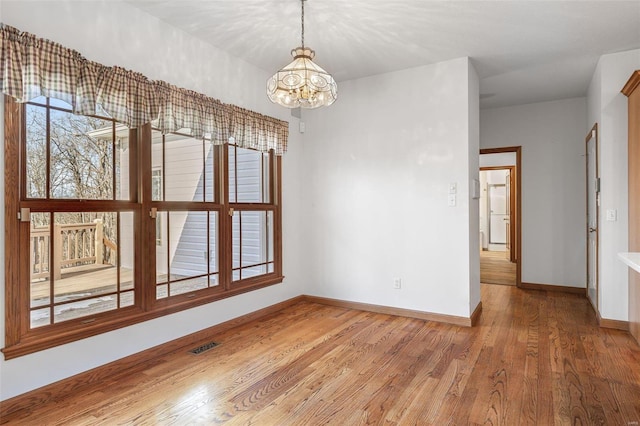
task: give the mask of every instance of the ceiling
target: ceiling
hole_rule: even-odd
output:
[[[481,108],[496,107],[552,100],[585,95],[599,57],[604,54],[640,48],[640,1],[530,1],[518,0],[496,1],[362,0],[306,0],[305,5],[305,44],[316,51],[316,63],[331,73],[338,82],[467,56],[471,58],[480,78]],[[290,62],[290,50],[300,44],[300,1],[294,0],[125,0],[126,2],[227,52],[271,73]]]

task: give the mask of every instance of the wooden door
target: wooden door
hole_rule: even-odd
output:
[[[586,166],[587,208],[587,227],[586,231],[587,247],[587,295],[596,313],[599,313],[598,294],[598,237],[599,215],[599,187],[598,150],[597,123],[589,133],[586,138]]]
[[[629,225],[629,252],[640,252],[640,70],[636,70],[632,75],[622,91],[628,98],[628,167]],[[629,273],[629,315],[630,331],[634,338],[640,343],[640,273],[630,268]]]

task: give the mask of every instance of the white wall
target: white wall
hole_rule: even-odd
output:
[[[218,98],[222,101],[291,121],[290,112],[272,105],[264,95],[267,73],[229,55],[121,2],[103,1],[82,2],[74,1],[1,1],[2,22],[76,49],[89,59],[108,65],[119,65],[142,73],[151,79],[159,79]],[[305,234],[299,227],[305,227],[297,200],[302,188],[297,179],[301,173],[300,164],[301,147],[296,118],[291,126],[289,141],[290,148],[283,161],[283,209],[284,283],[104,334],[0,363],[0,401],[185,335],[307,292],[304,278],[306,260],[301,246]],[[0,334],[4,343],[4,302],[0,300]],[[0,276],[0,299],[4,296],[4,272]],[[0,253],[4,252],[4,241],[0,241]],[[4,175],[2,158],[0,176]],[[0,206],[4,211],[4,200],[0,200]],[[4,254],[0,260],[4,265]]]
[[[480,289],[480,276],[479,223],[478,219],[479,215],[479,199],[471,199],[471,185],[474,185],[473,181],[479,179],[479,168],[480,130],[479,123],[480,119],[479,110],[479,78],[471,62],[468,66],[468,88],[467,92],[468,106],[468,157],[469,177],[466,182],[470,185],[467,189],[467,197],[470,201],[468,218],[469,224],[468,234],[469,242],[469,311],[471,314],[481,301]]]
[[[556,101],[482,110],[480,114],[480,148],[491,148],[522,145],[522,282],[579,287],[586,287],[585,194],[585,144],[587,107],[585,97]]]
[[[585,136],[594,123],[598,123],[599,157],[599,168],[601,180],[601,193],[599,227],[599,312],[602,317],[608,319],[628,321],[628,269],[617,257],[617,252],[626,252],[628,248],[628,126],[627,99],[620,91],[635,69],[640,69],[640,49],[601,56],[588,91],[588,120],[584,128]],[[617,221],[605,221],[606,213],[608,209],[617,210]]]
[[[310,228],[308,255],[311,261],[308,277],[312,294],[325,297],[467,317],[479,302],[478,239],[477,200],[469,200],[469,180],[478,176],[478,87],[477,78],[468,58],[454,60],[341,83],[339,99],[330,109],[305,111],[303,118],[307,131],[304,144],[305,170],[305,219]],[[449,183],[457,183],[457,206],[447,207]],[[394,289],[392,283],[395,277],[402,279],[402,289]]]
[[[502,153],[481,154],[479,160],[480,167],[488,167],[511,166],[516,166],[516,152],[505,152]]]

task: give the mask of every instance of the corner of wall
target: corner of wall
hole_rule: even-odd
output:
[[[599,160],[601,184],[601,195],[599,225],[599,310],[602,317],[609,320],[628,321],[628,269],[618,258],[616,253],[628,251],[628,200],[627,99],[620,91],[633,71],[640,68],[640,49],[603,55],[600,59],[589,89],[589,119],[598,123]],[[604,215],[607,210],[614,210],[618,212],[616,221],[606,221]]]
[[[480,302],[480,260],[479,247],[480,243],[479,238],[479,199],[472,198],[474,180],[479,180],[479,152],[480,148],[479,135],[479,78],[472,61],[468,60],[468,67],[468,140],[469,190],[468,194],[469,202],[469,312],[471,316],[474,313]]]

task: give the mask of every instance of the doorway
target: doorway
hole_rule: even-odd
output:
[[[508,238],[507,233],[508,223],[504,223],[508,220],[508,216],[506,184],[490,184],[487,186],[488,190],[487,199],[489,222],[488,230],[489,240],[489,250],[506,251]],[[508,170],[500,170],[507,174]],[[504,245],[504,250],[502,248]]]
[[[484,149],[480,150],[480,206],[479,210],[480,230],[480,271],[482,283],[521,286],[521,244],[520,210],[521,202],[520,159],[520,147],[505,147],[507,148]]]

